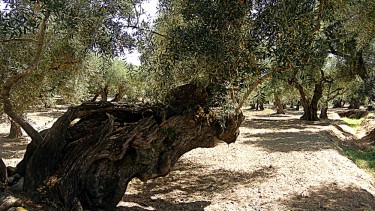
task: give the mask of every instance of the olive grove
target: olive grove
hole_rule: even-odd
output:
[[[264,101],[265,92],[274,93],[276,104],[280,104],[279,96],[286,92],[300,94],[292,97],[294,101],[300,101],[304,111],[303,119],[313,121],[319,120],[318,113],[319,101],[327,108],[328,103],[343,93],[341,85],[354,75],[363,79],[374,72],[373,60],[374,28],[368,27],[364,29],[350,27],[361,22],[368,26],[375,24],[371,18],[373,2],[317,0],[308,1],[288,0],[234,0],[160,0],[158,17],[153,26],[140,19],[142,0],[119,1],[35,1],[24,0],[20,1],[0,1],[7,6],[1,13],[0,41],[1,105],[4,112],[27,133],[31,140],[23,159],[13,172],[8,172],[4,167],[0,168],[6,177],[18,176],[24,178],[23,191],[29,193],[34,201],[56,208],[72,210],[88,209],[92,210],[103,209],[113,210],[121,199],[131,179],[138,178],[143,181],[167,175],[183,154],[198,147],[213,147],[220,141],[233,144],[239,134],[239,127],[244,119],[241,109],[257,90],[260,101]],[[55,94],[86,103],[69,108],[48,130],[38,131],[21,115],[26,109],[39,104]],[[142,66],[134,68],[118,59],[124,52],[137,48],[141,53]],[[364,12],[364,18],[353,15],[361,8]],[[368,84],[366,90],[370,97],[374,87]],[[139,96],[151,103],[135,102]],[[339,72],[350,73],[338,80]],[[115,95],[112,103],[108,101],[108,95]],[[116,103],[125,97],[125,103]],[[101,102],[95,101],[100,94]]]

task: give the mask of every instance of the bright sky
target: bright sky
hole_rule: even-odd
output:
[[[151,18],[151,20],[154,20],[157,16],[157,12],[158,0],[149,0],[141,5],[144,8],[146,15],[141,16],[141,19],[146,19]],[[140,65],[140,61],[139,56],[140,58],[140,54],[137,50],[129,54],[128,52],[125,56],[126,61],[131,64],[138,65]],[[148,16],[150,17],[147,17]]]
[[[5,9],[6,4],[1,0],[0,1],[0,11],[4,9]]]

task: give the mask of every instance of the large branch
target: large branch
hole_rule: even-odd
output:
[[[27,164],[24,190],[37,195],[39,199],[52,203],[59,208],[69,210],[82,208],[90,210],[114,210],[117,204],[122,198],[128,183],[132,178],[136,177],[144,181],[154,178],[167,175],[181,156],[188,151],[200,147],[214,147],[220,139],[229,144],[235,141],[239,133],[238,129],[244,118],[242,114],[233,112],[227,115],[213,111],[206,107],[205,100],[196,99],[207,94],[193,89],[186,89],[181,92],[176,92],[175,101],[167,107],[155,107],[104,102],[98,104],[89,103],[70,109],[56,121],[46,134],[43,142],[34,152]],[[190,96],[190,100],[180,96]]]
[[[291,82],[298,91],[299,91],[301,99],[301,103],[304,108],[308,106],[309,103],[307,98],[306,93],[302,85],[294,78],[291,81]]]
[[[39,32],[36,48],[34,57],[29,67],[24,71],[12,76],[6,80],[2,86],[2,94],[3,100],[4,112],[23,128],[28,135],[32,138],[35,144],[41,144],[42,138],[38,131],[31,126],[28,122],[23,119],[23,117],[16,113],[13,107],[11,100],[11,90],[14,85],[20,80],[31,74],[31,73],[37,69],[42,53],[44,45],[46,31],[46,27],[47,21],[49,17],[49,14],[47,14],[42,21],[40,28],[40,34]]]
[[[242,99],[237,106],[235,110],[238,113],[241,109],[243,105],[248,98],[251,94],[256,88],[257,86],[265,81],[270,78],[271,78],[274,73],[273,71],[262,76],[256,80],[244,95]],[[275,72],[280,73],[288,70],[291,69],[291,65],[289,63],[288,65],[275,71]]]
[[[342,87],[341,87],[339,88],[338,88],[329,94],[333,94],[332,96],[327,99],[327,103],[328,102],[334,99],[338,96],[343,94],[344,93],[348,91],[346,90]],[[340,92],[341,91],[343,92]]]

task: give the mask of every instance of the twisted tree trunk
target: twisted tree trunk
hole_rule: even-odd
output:
[[[154,178],[167,175],[181,156],[188,151],[200,147],[214,147],[220,139],[229,144],[235,141],[239,133],[238,129],[244,118],[242,114],[235,112],[220,116],[205,105],[207,94],[193,86],[186,86],[175,92],[168,107],[147,107],[138,105],[118,104],[108,102],[96,103],[88,103],[68,110],[49,130],[42,133],[43,141],[38,147],[28,148],[22,164],[18,166],[18,172],[24,172],[24,190],[33,194],[38,200],[51,203],[58,208],[70,210],[82,208],[92,210],[104,209],[113,211],[126,190],[129,181],[136,177],[144,181]]]

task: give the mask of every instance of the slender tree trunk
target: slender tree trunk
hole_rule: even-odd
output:
[[[285,112],[283,108],[283,106],[278,96],[279,95],[275,95],[274,100],[274,106],[276,110],[276,113],[279,114],[285,114]]]
[[[102,91],[101,94],[101,101],[103,102],[107,102],[108,100],[108,85],[106,85]]]
[[[257,106],[253,103],[250,104],[250,109],[254,110],[256,107]]]
[[[262,112],[264,109],[264,103],[262,101],[259,106],[259,108]]]
[[[244,95],[240,101],[239,102],[237,107],[235,111],[238,113],[250,95],[255,89],[258,85],[262,83],[272,77],[273,73],[271,72],[272,73],[268,73],[262,76],[256,80]],[[286,65],[286,66],[275,71],[276,72],[280,73],[281,72],[287,71],[287,70],[291,69],[291,65],[289,64]]]
[[[21,115],[17,114],[13,107],[11,100],[11,90],[14,85],[22,79],[29,75],[37,69],[42,55],[45,41],[46,28],[48,19],[50,14],[47,12],[40,25],[40,30],[38,36],[34,57],[31,63],[28,68],[24,70],[20,70],[20,72],[8,78],[2,85],[2,93],[1,91],[2,96],[4,112],[14,121],[22,127],[26,133],[30,136],[33,141],[34,147],[40,145],[43,139],[37,130],[24,119]]]
[[[321,111],[319,117],[321,119],[328,119],[328,106],[323,106],[321,109]]]
[[[296,110],[297,111],[301,110],[300,109],[300,101],[297,101]]]
[[[90,102],[96,102],[97,98],[99,97],[100,93],[96,93],[92,99],[91,98]]]
[[[21,127],[14,121],[12,120],[10,121],[11,123],[10,132],[8,136],[8,138],[17,138],[22,137],[23,134],[22,133]]]

